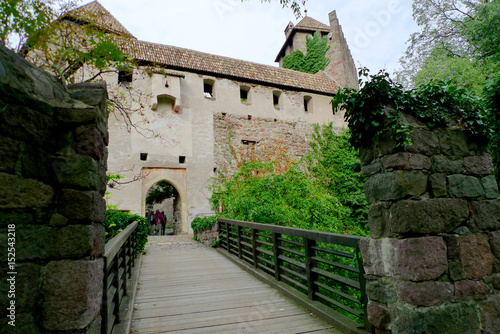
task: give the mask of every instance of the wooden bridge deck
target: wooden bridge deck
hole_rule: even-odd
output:
[[[208,333],[212,334],[231,333],[340,333],[328,324],[310,314],[243,270],[215,251],[194,242],[188,237],[151,237],[146,248],[148,252],[143,258],[131,327],[131,333]]]

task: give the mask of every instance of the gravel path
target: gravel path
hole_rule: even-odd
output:
[[[207,248],[201,243],[197,242],[193,240],[193,236],[187,235],[177,235],[173,236],[149,236],[148,241],[145,247],[146,253],[159,253],[163,252],[174,253],[182,253],[188,251],[190,252],[194,250],[202,251],[206,251]]]

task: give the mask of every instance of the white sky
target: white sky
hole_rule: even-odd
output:
[[[99,0],[134,36],[141,40],[187,48],[199,51],[276,66],[275,59],[285,40],[284,30],[289,21],[298,23],[291,9],[281,8],[278,0],[271,0],[271,3],[262,3],[258,0],[177,0]],[[383,68],[391,72],[399,67],[398,60],[406,48],[405,44],[411,33],[416,31],[417,27],[411,16],[411,0],[308,0],[306,8],[310,17],[329,25],[328,13],[335,9],[357,67],[366,66],[374,73]]]

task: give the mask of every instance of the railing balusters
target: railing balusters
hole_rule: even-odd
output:
[[[279,258],[280,254],[280,250],[279,247],[280,243],[279,239],[281,235],[282,234],[273,232],[273,239],[272,237],[273,243],[273,253],[274,259],[275,275],[275,279],[276,281],[280,281],[280,271],[281,261]]]
[[[316,245],[316,241],[307,238],[303,238],[304,242],[305,260],[306,273],[308,290],[308,295],[309,299],[314,300],[315,298],[315,294],[318,290],[315,282],[317,279],[317,274],[313,272],[313,268],[317,267],[317,262],[312,258],[316,255],[316,251],[312,248]]]
[[[237,243],[238,255],[239,259],[242,259],[242,252],[241,235],[241,226],[237,226]]]
[[[253,260],[254,268],[258,268],[258,257],[257,246],[258,248],[257,241],[257,230],[253,228],[251,229],[252,233],[252,246]]]

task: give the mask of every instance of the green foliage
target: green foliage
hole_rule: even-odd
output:
[[[317,31],[312,38],[308,36],[306,37],[307,49],[307,53],[305,56],[301,50],[297,50],[290,55],[286,55],[283,59],[283,67],[286,68],[308,73],[315,74],[320,71],[325,69],[329,62],[329,59],[325,55],[329,48],[328,41],[326,36],[322,38]]]
[[[146,199],[146,204],[150,205],[154,204],[161,203],[166,199],[170,198],[175,197],[175,188],[169,183],[165,181],[160,181],[153,188],[149,190]]]
[[[360,172],[361,166],[358,152],[350,143],[350,134],[347,130],[338,135],[334,132],[331,124],[323,126],[315,125],[309,143],[312,151],[305,157],[307,169],[315,179],[327,189],[330,194],[338,199],[342,206],[349,210],[345,225],[352,226],[358,226],[367,232],[368,212],[369,206],[365,199],[364,190],[364,178]]]
[[[103,224],[105,228],[106,232],[106,242],[115,236],[135,221],[138,221],[139,224],[137,228],[137,248],[136,248],[138,252],[143,251],[148,237],[148,229],[145,218],[138,215],[132,214],[129,212],[123,212],[118,210],[112,209],[108,209],[106,212],[106,218]]]
[[[484,125],[482,104],[479,98],[471,94],[464,89],[460,89],[448,82],[431,82],[414,89],[405,91],[401,85],[393,81],[388,74],[381,71],[376,75],[369,75],[369,70],[365,68],[358,73],[367,81],[359,80],[361,89],[357,91],[353,89],[345,88],[341,89],[333,99],[332,104],[334,108],[344,108],[346,112],[345,117],[348,122],[351,133],[351,142],[355,148],[369,145],[374,137],[380,136],[386,129],[400,146],[410,145],[409,136],[411,128],[408,124],[404,123],[401,116],[403,112],[414,116],[426,122],[430,128],[454,124],[478,134],[486,134],[487,130]]]
[[[211,217],[197,217],[192,221],[191,226],[194,232],[198,232],[206,230],[211,229],[213,226],[217,221],[216,215]]]
[[[497,182],[500,184],[500,74],[498,74],[489,84],[486,88],[484,93],[487,111],[486,122],[490,130],[489,137],[490,152],[494,162]]]
[[[335,135],[330,125],[317,129],[311,140],[312,153],[300,164],[293,165],[284,172],[276,172],[276,166],[280,160],[265,162],[252,160],[241,163],[235,174],[231,177],[218,176],[213,186],[212,207],[216,210],[221,202],[224,211],[220,216],[233,219],[344,234],[367,235],[366,224],[366,208],[363,196],[361,176],[354,171],[359,165],[359,160],[356,156],[357,152],[350,147],[347,140],[348,135]],[[351,170],[343,170],[346,168],[354,168]],[[328,175],[330,172],[337,175]]]

